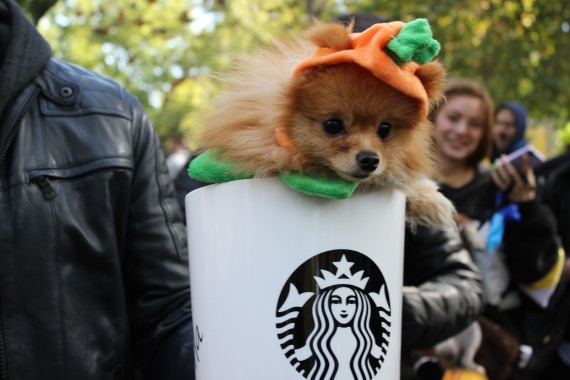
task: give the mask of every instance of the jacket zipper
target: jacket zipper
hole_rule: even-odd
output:
[[[4,317],[0,316],[1,321],[0,332],[0,379],[5,380],[7,379],[7,371],[6,354],[5,350],[4,331],[4,323],[3,318]],[[0,301],[0,313],[3,313],[3,308]]]
[[[21,126],[21,122],[24,116],[30,109],[34,100],[36,99],[40,92],[40,88],[35,88],[30,96],[24,105],[20,109],[14,122],[13,127],[6,139],[6,144],[5,142],[4,148],[0,154],[0,163],[1,165],[6,156],[10,147],[18,132]],[[9,128],[11,126],[6,126]]]
[[[22,120],[31,107],[34,101],[40,93],[40,89],[36,87],[31,94],[24,105],[20,108],[13,124],[4,126],[11,129],[6,139],[3,150],[0,153],[0,175],[4,176],[5,169],[2,164],[20,128]],[[0,297],[0,380],[8,380],[6,349],[5,345],[3,309],[2,298]],[[0,261],[0,276],[3,270],[1,266],[1,259]],[[1,283],[0,283],[0,296],[1,294]]]
[[[43,175],[35,178],[30,182],[32,182],[37,184],[41,191],[45,200],[49,201],[53,199],[57,196],[57,194],[50,181],[48,177],[48,176]]]
[[[61,175],[49,173],[50,174],[42,174],[35,172],[37,173],[29,174],[30,179],[29,182],[38,186],[41,191],[43,196],[46,201],[50,201],[57,197],[57,193],[52,183],[53,179],[57,182],[59,180],[68,180],[74,178],[78,178],[82,177],[86,173],[71,175]],[[88,172],[91,173],[96,172],[104,170],[108,170],[112,168],[129,168],[129,167],[118,165],[114,165],[101,168],[93,169]],[[42,170],[41,172],[46,173]]]

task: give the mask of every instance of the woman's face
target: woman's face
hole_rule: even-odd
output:
[[[484,131],[484,113],[482,100],[476,97],[468,95],[456,95],[449,98],[445,104],[440,109],[435,118],[436,130],[435,138],[437,147],[442,158],[455,161],[464,161],[475,152],[482,138]]]
[[[341,287],[336,289],[332,292],[330,301],[331,305],[331,310],[334,317],[337,322],[341,325],[346,325],[351,322],[354,317],[356,310],[356,295],[353,289],[346,287]]]

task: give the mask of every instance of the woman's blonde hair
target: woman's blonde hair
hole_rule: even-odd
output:
[[[444,100],[437,106],[432,109],[429,118],[434,124],[437,115],[446,101],[449,101],[452,97],[460,95],[468,96],[472,96],[480,99],[483,106],[483,135],[475,151],[466,159],[468,165],[475,167],[486,157],[489,155],[492,147],[494,118],[494,105],[493,100],[486,88],[480,83],[470,79],[463,78],[449,79],[445,84],[443,90]]]

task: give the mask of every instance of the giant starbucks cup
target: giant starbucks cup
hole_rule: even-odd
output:
[[[345,200],[334,200],[305,195],[290,189],[278,178],[243,180],[205,187],[187,194],[186,202],[197,380],[281,380],[324,379],[348,380],[353,379],[399,379],[403,268],[404,218],[405,196],[395,189],[357,195]]]

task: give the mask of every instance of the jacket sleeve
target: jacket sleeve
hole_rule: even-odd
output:
[[[133,156],[135,167],[132,180],[124,262],[125,279],[135,361],[139,372],[136,378],[167,380],[174,376],[179,379],[194,379],[194,371],[188,260],[185,228],[160,146],[151,121],[138,102],[127,94],[133,106]]]
[[[564,156],[567,163],[548,178],[545,187],[545,197],[544,202],[547,204],[554,215],[557,222],[558,234],[561,238],[567,259],[570,259],[570,196],[567,195],[570,194],[570,152]]]
[[[545,289],[556,287],[562,273],[563,263],[563,255],[559,249],[556,234],[556,222],[550,210],[536,200],[518,204],[522,219],[518,222],[514,221],[506,224],[503,239],[503,251],[513,280],[532,296],[532,289],[541,289],[540,294],[544,294]],[[537,300],[543,307],[547,305],[548,300]]]
[[[416,348],[425,348],[430,347],[462,330],[478,317],[483,307],[483,300],[480,275],[468,252],[463,246],[460,238],[455,230],[438,230],[420,226],[416,234],[406,231],[404,270],[402,348],[403,352]]]

